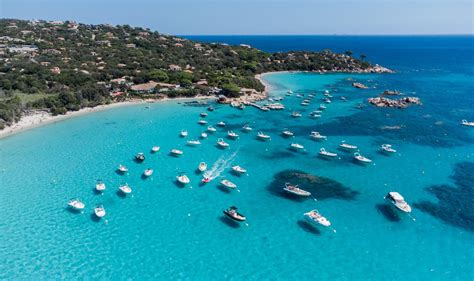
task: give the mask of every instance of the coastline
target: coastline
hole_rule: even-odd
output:
[[[46,111],[35,111],[29,114],[25,114],[19,121],[10,126],[5,127],[4,129],[0,130],[0,140],[7,137],[35,128],[50,124],[56,123],[62,121],[72,118],[82,116],[88,114],[107,110],[115,108],[146,103],[153,103],[179,100],[211,99],[216,97],[210,96],[198,96],[194,97],[164,98],[158,100],[150,99],[135,99],[103,105],[99,105],[95,107],[89,107],[83,108],[77,111],[69,111],[63,115],[58,115],[54,116],[50,113]]]

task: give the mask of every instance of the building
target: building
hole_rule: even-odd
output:
[[[61,69],[58,67],[54,67],[50,69],[53,74],[60,74],[61,73]]]
[[[130,88],[131,91],[138,93],[154,93],[158,84],[157,82],[151,81],[150,82],[141,84],[133,85]]]
[[[173,64],[171,64],[170,66],[169,64],[169,69],[172,71],[180,71],[182,70],[181,66]]]

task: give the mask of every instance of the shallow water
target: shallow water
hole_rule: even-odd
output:
[[[402,276],[408,280],[470,280],[473,276],[474,245],[472,203],[472,178],[466,170],[471,170],[474,155],[473,130],[459,125],[460,118],[474,119],[469,92],[473,87],[470,74],[424,72],[418,76],[407,70],[391,75],[357,75],[273,74],[265,77],[272,86],[271,96],[283,96],[287,110],[263,112],[251,107],[241,110],[220,106],[206,118],[213,125],[222,120],[228,124],[203,141],[200,147],[186,147],[186,140],[197,137],[206,127],[196,123],[205,107],[188,105],[176,101],[117,108],[41,127],[0,140],[0,279],[112,278],[116,279],[265,280],[397,280]],[[363,108],[357,110],[354,106],[387,88],[416,93],[425,105],[402,110]],[[383,200],[385,193],[398,190],[414,208],[411,217],[399,214]],[[281,193],[285,181],[292,181],[311,191],[317,199],[298,200]],[[342,140],[358,146],[362,154],[372,159],[374,164],[363,166],[354,163],[350,154],[336,148]],[[315,207],[332,222],[332,229],[309,225],[301,215]],[[216,163],[217,178],[205,186],[198,185],[201,178],[195,171],[200,161],[206,161],[210,168]],[[317,108],[325,88],[335,97],[319,119],[308,119],[309,112]],[[247,216],[247,223],[237,223],[224,218],[222,210],[232,205]],[[296,93],[317,93],[308,108],[300,106],[301,98],[284,96],[290,88]],[[78,197],[87,204],[83,214],[72,213],[66,209],[67,200]],[[103,203],[107,211],[106,220],[99,221],[92,216],[93,205]],[[321,146],[340,155],[337,159],[327,161],[316,156]],[[389,157],[378,152],[378,147],[388,141],[399,151]],[[125,181],[133,188],[133,196],[121,197],[116,192],[119,185]],[[237,190],[228,191],[217,184],[223,177],[239,185]],[[315,142],[307,137],[313,129],[329,137],[326,142]],[[96,179],[102,179],[108,186],[103,196],[93,192]],[[183,172],[192,180],[186,188],[176,184],[175,176]],[[375,88],[364,91],[352,88],[349,77]],[[237,164],[247,169],[249,173],[238,177],[227,168]],[[224,151],[215,146],[219,136],[225,139],[231,146]],[[256,139],[258,129],[272,136],[271,141],[263,142]],[[133,162],[133,156],[142,150],[148,158],[141,164]],[[297,142],[305,146],[303,153],[289,150],[290,142]],[[119,163],[126,165],[130,171],[124,176],[114,172]],[[279,132],[288,127],[297,135],[293,138],[283,138]],[[150,178],[144,180],[140,175],[148,166],[156,170]],[[232,129],[240,135],[238,140],[226,139],[227,129]],[[172,148],[183,149],[184,156],[174,157],[167,155]],[[248,122],[255,130],[245,134],[239,129]],[[303,118],[290,118],[291,110],[301,111]],[[189,130],[188,139],[178,136],[181,129]],[[161,151],[155,154],[149,152],[153,145],[160,145]],[[385,126],[400,126],[399,130],[381,129]],[[440,207],[453,216],[441,216]],[[338,98],[342,95],[347,97],[347,103]],[[451,188],[435,188],[443,184]],[[452,93],[448,99],[445,91]]]

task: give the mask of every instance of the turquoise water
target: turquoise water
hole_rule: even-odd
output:
[[[41,127],[0,140],[0,279],[107,279],[270,280],[471,280],[474,276],[474,197],[473,186],[474,130],[459,125],[462,118],[474,120],[472,93],[474,89],[472,64],[449,64],[465,54],[461,52],[444,56],[444,61],[428,59],[432,54],[426,50],[418,65],[411,55],[387,65],[400,71],[391,75],[355,75],[275,74],[264,77],[272,86],[271,96],[283,96],[287,110],[264,112],[249,107],[243,111],[220,105],[206,118],[211,125],[223,120],[229,125],[205,139],[200,147],[186,147],[186,140],[197,137],[206,127],[196,124],[206,107],[175,101],[116,108]],[[397,110],[354,106],[386,89],[394,89],[423,98],[423,106]],[[201,161],[243,166],[249,174],[238,177],[224,169],[214,181],[204,186],[198,185],[201,177],[194,172]],[[399,191],[413,207],[412,217],[397,214],[382,198],[391,190]],[[297,200],[280,193],[286,179],[311,191],[318,200]],[[374,160],[373,165],[361,166],[354,163],[350,154],[336,149],[342,139],[358,146],[362,154]],[[316,208],[332,222],[332,230],[312,226],[303,221],[301,214]],[[317,108],[325,88],[334,96],[320,120],[306,117]],[[247,223],[234,223],[223,217],[222,210],[234,204],[247,218]],[[216,138],[225,137],[228,128],[240,134],[239,140],[227,140],[231,149],[223,150],[216,147]],[[300,98],[284,96],[290,88],[296,93],[317,93],[309,107],[302,107]],[[87,204],[83,214],[69,212],[65,206],[70,198],[79,198]],[[338,153],[340,157],[330,162],[315,156],[321,147]],[[92,214],[94,205],[102,203],[107,211],[106,220],[97,221]],[[377,152],[381,143],[391,143],[399,152],[389,157]],[[121,197],[116,192],[119,185],[125,181],[133,188],[133,196]],[[185,188],[175,184],[175,177],[183,171],[191,178],[191,184]],[[238,190],[228,191],[217,185],[220,178],[227,178],[238,185]],[[329,137],[322,143],[309,140],[308,135],[313,129]],[[107,183],[107,191],[101,196],[93,191],[97,178]],[[321,177],[321,185],[294,176],[294,172]],[[372,87],[365,91],[352,88],[349,77]],[[259,129],[272,136],[272,141],[262,142],[255,138]],[[295,152],[288,149],[291,141],[305,145],[305,152]],[[293,139],[284,139],[279,133],[287,127],[297,134]],[[133,162],[133,155],[145,151],[146,161],[140,164]],[[128,175],[119,175],[114,171],[120,163],[130,169]],[[184,155],[178,158],[167,155],[172,148],[183,149]],[[156,170],[150,178],[142,180],[141,175],[148,166]],[[244,133],[240,129],[247,122],[255,129],[253,133]],[[304,116],[296,119],[290,117],[291,110],[299,110]],[[181,128],[190,131],[188,139],[179,138]],[[154,155],[148,152],[156,144],[162,150]],[[383,129],[385,126],[401,126],[398,130]],[[339,96],[347,96],[348,102],[340,101]]]
[[[330,124],[342,116],[350,116],[362,110],[353,108],[365,95],[352,88],[344,75],[275,74],[265,78],[273,84],[272,95],[284,95],[287,89],[304,92],[310,89],[319,93],[305,113],[298,97],[288,97],[283,101],[289,109],[297,109],[306,114],[318,105],[322,90],[331,85],[338,85],[332,94],[338,97],[343,90],[350,99],[347,103],[334,99],[319,121],[305,117],[297,119],[289,118],[290,111],[264,112],[251,108],[242,111],[221,105],[206,118],[212,125],[223,120],[241,136],[237,141],[228,140],[231,146],[229,150],[218,149],[215,144],[217,138],[226,136],[224,128],[209,136],[200,147],[186,147],[186,140],[179,137],[180,129],[188,129],[190,138],[198,136],[206,128],[198,124],[199,114],[206,107],[188,106],[175,102],[154,104],[148,109],[141,105],[113,109],[73,119],[25,132],[1,141],[1,208],[0,277],[7,279],[19,277],[47,279],[87,277],[91,278],[144,279],[226,279],[247,280],[278,279],[396,280],[402,274],[409,280],[467,280],[473,276],[472,264],[474,235],[470,231],[449,225],[415,208],[413,214],[416,220],[403,216],[397,221],[385,213],[383,197],[389,190],[398,190],[410,203],[433,198],[424,188],[431,185],[452,184],[453,165],[461,161],[472,161],[474,148],[472,144],[459,147],[431,147],[394,139],[389,140],[399,152],[390,158],[377,153],[377,144],[388,139],[380,136],[349,136],[342,130],[321,143],[308,140],[309,128]],[[321,199],[296,201],[278,195],[281,186],[272,186],[274,175],[288,169],[295,169],[334,180],[347,187],[346,196],[330,191],[320,191]],[[237,177],[225,170],[220,176],[228,178],[239,186],[239,191],[228,192],[218,187],[217,180],[199,187],[200,176],[194,173],[199,162],[215,163],[220,158],[247,168],[248,175]],[[316,158],[320,146],[335,151],[341,139],[358,145],[362,153],[374,160],[374,165],[365,167],[352,163],[350,156],[338,151],[342,158],[329,162]],[[309,225],[302,221],[302,213],[316,207],[330,220],[336,232]],[[231,223],[222,217],[222,209],[236,204],[248,219],[247,225]],[[237,129],[246,123],[273,136],[270,142],[257,141],[254,133],[243,133]],[[65,209],[67,201],[77,196],[87,204],[84,214],[73,214]],[[92,207],[102,202],[107,210],[107,222],[93,220]],[[115,193],[121,182],[128,182],[133,189],[133,197],[122,198]],[[179,187],[174,182],[175,175],[185,171],[192,181],[191,187]],[[103,196],[93,193],[95,180],[100,178],[109,186]],[[287,149],[293,140],[305,145],[306,153],[296,153]],[[292,141],[278,134],[284,128],[292,128],[297,135]],[[116,174],[115,169],[120,162],[130,168],[129,174],[122,176]],[[140,165],[131,159],[139,151],[146,152],[147,159]],[[155,169],[154,176],[144,180],[139,176],[147,166]],[[167,154],[171,148],[181,148],[185,153],[179,159]],[[153,145],[161,145],[161,151],[155,155],[148,152]],[[359,76],[363,80],[372,81],[378,76]]]

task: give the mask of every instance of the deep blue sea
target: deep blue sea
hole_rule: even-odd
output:
[[[220,105],[205,118],[211,125],[224,120],[228,124],[202,141],[200,147],[188,147],[186,141],[197,137],[207,128],[197,123],[206,106],[176,101],[120,107],[40,127],[0,140],[0,279],[13,280],[18,279],[41,280],[49,279],[222,280],[474,280],[474,128],[460,125],[462,119],[474,121],[474,36],[188,36],[195,40],[236,44],[244,43],[271,52],[294,50],[352,50],[356,56],[362,53],[373,63],[378,63],[395,70],[395,74],[332,74],[282,73],[266,75],[264,79],[271,84],[271,97],[282,97],[286,110],[265,112],[249,107],[243,110]],[[400,109],[375,108],[367,105],[367,98],[376,96],[386,89],[421,98],[423,105]],[[414,209],[410,216],[398,212],[383,199],[388,191],[399,191]],[[351,154],[337,149],[342,140],[358,146],[360,153],[374,161],[365,167],[355,163]],[[292,182],[311,192],[317,200],[291,197],[281,191],[285,182]],[[316,208],[332,222],[331,228],[307,224],[302,214]],[[216,178],[205,186],[198,185],[202,176],[195,172],[200,161],[206,161]],[[319,119],[308,118],[309,113],[319,108],[325,89],[334,97]],[[248,218],[239,224],[224,217],[221,210],[233,205]],[[80,198],[86,205],[84,213],[74,213],[66,208],[70,198]],[[102,203],[108,212],[101,221],[93,216],[93,206]],[[379,152],[379,145],[389,142],[398,151],[389,157]],[[133,194],[125,197],[117,194],[118,186],[125,181],[133,188]],[[339,155],[333,160],[323,160],[316,155],[322,147]],[[176,184],[175,177],[185,172],[192,181],[186,188]],[[247,169],[247,175],[235,176],[228,168],[237,164]],[[223,177],[237,184],[237,190],[228,190],[218,184]],[[93,191],[97,178],[108,185],[102,196]],[[315,95],[309,106],[302,106],[296,94]],[[312,130],[327,136],[327,141],[317,142],[307,137]],[[255,137],[259,130],[271,135],[271,141],[261,142]],[[369,90],[355,89],[350,85],[354,80],[369,85]],[[230,145],[229,150],[216,147],[217,138],[224,138]],[[288,148],[293,141],[305,146],[304,151],[296,152]],[[120,163],[126,165],[130,172],[120,176],[115,170]],[[181,157],[171,157],[168,151],[177,147],[185,152]],[[145,152],[145,163],[134,163],[133,155]],[[226,139],[227,130],[233,130],[241,136],[236,140]],[[148,166],[156,172],[148,179],[140,176]],[[285,139],[280,132],[290,128],[296,135]],[[240,128],[248,123],[255,129],[246,134]],[[182,128],[190,131],[187,139],[178,136]],[[302,118],[290,118],[291,111],[301,111]],[[153,144],[161,147],[160,153],[149,153]],[[285,95],[290,89],[295,93],[291,96]]]

